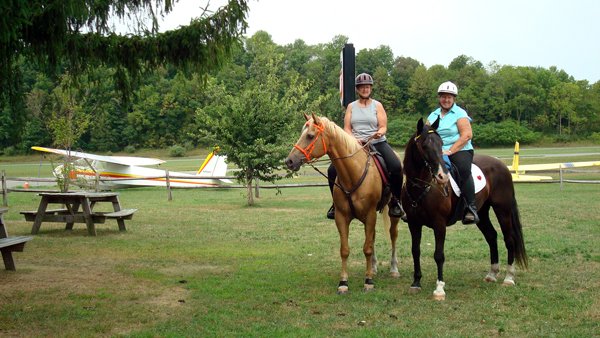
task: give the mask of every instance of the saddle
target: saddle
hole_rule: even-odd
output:
[[[389,201],[389,196],[391,195],[391,191],[390,174],[384,159],[383,157],[376,149],[372,144],[369,144],[369,152],[373,157],[375,164],[382,179],[382,193],[381,198],[377,205],[377,211],[382,211],[385,206]]]
[[[457,182],[460,182],[460,174],[455,166],[450,161],[447,155],[443,155],[446,166],[451,174],[450,183],[455,194],[459,199],[455,208],[446,221],[446,226],[454,225],[457,221],[462,219],[466,206],[465,198],[461,198],[461,192]],[[485,176],[481,170],[476,164],[472,164],[471,169],[471,174],[474,180],[475,192],[476,193],[482,190],[486,184],[486,180]]]

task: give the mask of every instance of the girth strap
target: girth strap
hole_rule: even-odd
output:
[[[355,209],[351,199],[351,194],[358,189],[358,188],[363,182],[366,177],[369,168],[370,160],[372,156],[370,153],[367,158],[367,163],[366,161],[365,169],[360,179],[357,183],[352,189],[348,190],[344,189],[340,182],[336,184],[342,191],[346,195],[352,214],[353,218],[357,218],[356,215]],[[338,175],[338,182],[340,181]]]

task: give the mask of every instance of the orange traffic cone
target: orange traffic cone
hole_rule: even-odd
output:
[[[25,189],[29,189],[29,184],[27,180],[24,187]]]

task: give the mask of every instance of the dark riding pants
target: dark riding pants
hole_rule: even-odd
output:
[[[390,176],[392,191],[393,195],[399,200],[401,195],[401,191],[403,182],[402,169],[402,165],[400,160],[396,154],[386,141],[385,141],[374,144],[375,149],[382,155],[386,163]],[[334,183],[337,178],[337,173],[332,163],[328,169],[329,185],[331,193],[333,194]],[[349,189],[350,187],[344,187]]]
[[[471,165],[473,160],[474,152],[473,150],[468,150],[464,151],[459,151],[454,154],[449,156],[451,163],[455,165],[460,175],[460,182],[457,182],[460,186],[462,197],[463,195],[468,205],[469,204],[473,204],[475,200],[474,182],[471,173]]]

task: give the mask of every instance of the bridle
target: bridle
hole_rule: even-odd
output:
[[[318,132],[314,140],[304,149],[296,144],[293,146],[304,154],[307,160],[307,164],[311,165],[314,169],[329,180],[331,179],[312,164],[317,161],[321,157],[328,152],[327,150],[323,134],[324,132],[324,125],[319,126],[313,122],[306,122],[305,126],[314,126],[318,131]],[[351,198],[351,194],[358,189],[358,187],[362,184],[366,177],[368,172],[371,154],[366,149],[373,137],[372,135],[363,146],[356,152],[350,155],[338,158],[334,158],[329,160],[339,160],[352,157],[357,153],[362,150],[367,153],[367,160],[363,174],[355,186],[348,190],[343,187],[339,182],[333,181],[334,185],[338,187],[346,196],[350,206],[350,208],[354,218],[356,218],[355,210]],[[316,143],[319,137],[321,137],[324,149],[324,154],[311,160],[310,156],[315,148],[316,147]]]
[[[423,152],[422,146],[418,142],[418,140],[421,136],[421,134],[414,138],[415,143],[418,151],[430,174],[431,178],[431,182],[426,182],[420,179],[416,179],[426,184],[422,185],[419,183],[412,180],[411,178],[407,177],[407,181],[411,182],[413,186],[421,187],[425,188],[423,192],[414,200],[407,189],[405,188],[406,194],[410,201],[413,208],[416,208],[419,202],[427,195],[430,190],[432,186],[435,186],[436,179],[434,174],[433,169],[425,157]],[[448,187],[447,185],[443,187],[441,193],[446,197],[448,197]],[[432,129],[428,131],[428,134],[437,132]]]
[[[319,125],[310,122],[306,122],[305,126],[314,126],[318,131],[318,132],[314,140],[304,149],[303,149],[296,144],[295,143],[294,147],[304,154],[307,160],[307,163],[311,163],[310,155],[311,155],[316,146],[316,142],[320,136],[322,141],[324,149],[324,154],[314,159],[315,160],[317,160],[327,152],[325,141],[323,136],[321,135],[324,131],[324,125],[319,126]]]

